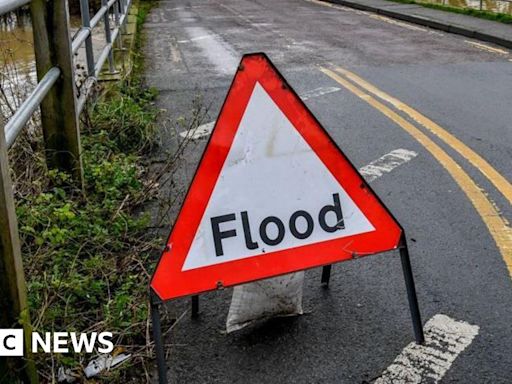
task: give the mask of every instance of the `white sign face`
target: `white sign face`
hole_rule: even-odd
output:
[[[197,231],[182,269],[184,271],[325,241],[373,231],[375,229],[323,163],[278,107],[260,84],[256,84],[230,150]]]

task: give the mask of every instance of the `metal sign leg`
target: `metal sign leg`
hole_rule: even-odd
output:
[[[197,318],[199,314],[199,297],[198,295],[194,295],[193,297],[192,295],[191,302],[192,307],[191,310],[191,317],[193,318]]]
[[[404,236],[402,240],[402,246],[400,249],[400,254],[402,266],[406,287],[409,304],[413,325],[416,342],[419,344],[424,344],[424,335],[420,312],[416,292],[415,286],[409,255],[407,244]]]
[[[151,294],[151,312],[153,331],[153,339],[154,337],[156,355],[158,372],[159,380],[159,384],[167,384],[167,370],[165,358],[165,354],[161,328],[160,307],[159,309],[160,304]]]
[[[332,265],[327,265],[322,268],[322,270],[321,283],[324,288],[327,288],[329,284],[331,272]]]

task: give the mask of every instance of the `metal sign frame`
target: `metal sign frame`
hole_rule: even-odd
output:
[[[167,300],[240,284],[351,259],[393,250],[398,247],[402,229],[397,221],[369,186],[354,166],[267,57],[263,54],[250,54],[243,57],[186,196],[151,280],[151,286],[162,300]],[[322,169],[311,168],[311,176],[329,173],[329,181],[340,188],[355,210],[349,214],[359,216],[369,224],[358,224],[359,230],[340,236],[326,237],[311,241],[293,238],[287,247],[282,248],[273,246],[264,250],[256,249],[252,253],[243,247],[235,251],[243,258],[221,262],[206,264],[193,268],[186,268],[188,257],[194,245],[196,232],[200,227],[211,200],[216,198],[214,191],[222,176],[231,151],[237,150],[235,141],[253,97],[258,98],[257,90],[267,93],[263,102],[276,104],[268,109],[276,108],[288,122],[293,135],[300,137],[301,145],[307,146],[314,155],[314,162],[309,163],[309,167],[321,167]],[[275,156],[271,158],[283,169],[295,169],[286,164],[286,157]],[[260,171],[272,177],[273,168],[268,166]],[[279,206],[260,201],[271,208],[279,211]],[[258,145],[259,136],[255,135],[250,138]],[[300,194],[301,186],[294,185],[294,191]],[[263,133],[261,137],[276,134],[272,131]],[[293,180],[282,181],[282,185],[293,184]],[[244,209],[253,208],[248,200]],[[288,140],[287,133],[280,140]],[[265,182],[266,177],[261,177],[261,183]],[[254,167],[250,172],[259,172]],[[290,209],[298,209],[294,204]],[[296,175],[302,177],[302,171]],[[234,181],[233,188],[238,187]]]
[[[357,187],[366,192],[375,202],[374,206],[382,209],[388,220],[390,219],[399,231],[397,240],[385,240],[386,247],[377,251],[359,254],[351,253],[342,257],[325,257],[322,262],[306,266],[300,270],[322,266],[321,284],[327,289],[330,279],[332,263],[340,262],[366,255],[380,253],[395,249],[399,249],[409,305],[416,342],[420,344],[424,342],[424,336],[414,281],[406,239],[404,230],[388,209],[359,174],[357,170],[306,106],[290,85],[286,81],[264,53],[255,53],[244,55],[229,90],[219,115],[220,120],[228,102],[231,101],[229,97],[240,71],[244,71],[244,61],[249,60],[263,60],[277,77],[283,90],[290,92],[295,101],[308,115],[314,125],[321,130],[321,133],[329,146],[331,146],[344,161],[347,171],[358,176],[360,183]],[[167,384],[167,372],[161,328],[160,306],[166,301],[177,298],[191,295],[191,310],[192,317],[197,317],[199,312],[199,299],[198,294],[227,286],[232,286],[252,281],[264,279],[281,274],[294,272],[300,269],[292,269],[287,271],[271,275],[254,278],[234,283],[222,284],[215,287],[205,287],[195,291],[185,291],[166,300],[150,286],[150,294],[151,312],[158,370],[160,384]],[[215,133],[214,128],[195,173],[193,180],[188,190],[185,200],[189,197],[198,173],[202,166]],[[155,271],[161,266],[162,259],[166,252],[171,251],[168,245],[159,261]],[[212,187],[205,199],[209,200]],[[233,136],[239,128],[235,126]],[[175,228],[171,231],[170,240],[172,235]],[[245,258],[236,262],[244,262]],[[215,177],[213,185],[217,182]],[[366,215],[367,211],[361,210]],[[218,169],[216,176],[220,173]],[[226,152],[229,152],[229,145]]]

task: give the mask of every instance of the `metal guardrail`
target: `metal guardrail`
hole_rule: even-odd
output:
[[[79,116],[85,104],[89,92],[107,59],[110,73],[115,71],[113,51],[113,45],[126,21],[131,0],[103,0],[100,9],[90,18],[88,0],[80,0],[82,25],[73,38],[70,33],[67,0],[0,0],[0,16],[25,5],[30,5],[38,81],[35,88],[10,118],[4,127],[0,127],[0,293],[2,297],[0,304],[0,328],[23,327],[25,331],[25,359],[13,358],[8,364],[6,358],[0,359],[0,377],[9,382],[38,383],[38,375],[34,361],[31,357],[31,336],[30,319],[16,213],[7,152],[36,110],[40,107],[46,159],[49,168],[56,168],[70,173],[76,186],[83,188],[82,150],[80,145]],[[75,79],[75,54],[85,44],[87,78],[78,90]],[[95,61],[91,31],[103,24],[105,43]]]
[[[5,137],[8,148],[11,147],[15,140],[26,124],[30,119],[35,111],[38,109],[40,104],[57,80],[61,73],[60,68],[54,67],[48,71],[37,85],[30,95],[22,104],[15,113],[9,120],[5,126]]]
[[[28,4],[31,0],[6,0],[8,1],[4,1],[0,2],[0,15],[13,11],[23,6]]]
[[[86,60],[88,77],[94,80],[98,77],[105,62],[108,58],[110,73],[115,71],[113,55],[113,44],[116,40],[126,20],[131,2],[130,0],[102,0],[102,6],[91,19],[90,17],[88,0],[80,0],[82,25],[72,40],[71,51],[74,55],[85,42]],[[16,138],[29,120],[60,75],[59,67],[53,67],[43,76],[35,88],[10,119],[5,126],[6,143],[8,148],[12,146]],[[92,31],[103,20],[106,44],[103,48],[97,60],[94,59],[92,39]],[[0,15],[13,11],[22,6],[29,4],[31,0],[0,0]],[[77,114],[81,113],[85,104],[91,82],[86,80],[82,86],[86,88],[77,101]],[[110,29],[110,13],[111,9],[114,15],[115,25],[114,29]]]

